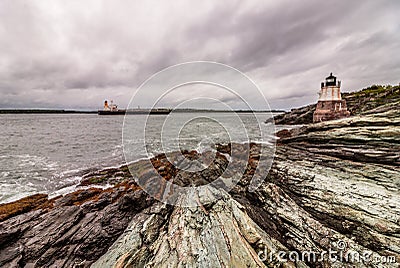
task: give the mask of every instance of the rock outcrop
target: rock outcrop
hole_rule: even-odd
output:
[[[85,176],[81,183],[85,188],[64,196],[51,199],[40,197],[20,201],[0,206],[0,267],[239,267],[398,267],[400,260],[400,112],[399,106],[386,104],[386,108],[379,107],[372,113],[344,119],[319,123],[292,130],[280,132],[273,164],[260,187],[254,191],[248,188],[260,155],[257,154],[259,145],[251,143],[247,169],[236,186],[229,193],[222,189],[212,189],[211,194],[221,195],[220,199],[208,202],[209,195],[198,190],[198,206],[192,207],[165,205],[148,196],[134,181],[154,174],[153,166],[140,161],[127,166],[93,172]],[[177,171],[163,154],[152,159],[152,164],[163,177],[184,185],[203,185],[219,175],[231,160],[231,145],[219,145],[214,164],[193,176],[188,174],[176,177]],[[196,152],[183,152],[188,159],[202,156]],[[188,201],[187,196],[181,196],[177,201],[179,205]],[[110,185],[115,185],[107,188],[93,188],[94,185]],[[131,177],[128,168],[136,170],[135,178]]]
[[[80,190],[64,196],[48,200],[39,206],[32,206],[30,211],[10,218],[0,223],[0,267],[86,267],[106,252],[108,248],[126,228],[135,214],[154,203],[154,200],[147,195],[134,184],[130,182],[124,182],[108,189],[91,188],[84,190]],[[14,202],[15,207],[19,202]],[[0,205],[3,207],[8,205]]]
[[[359,115],[367,113],[372,110],[376,110],[378,108],[397,103],[400,101],[400,86],[380,86],[374,85],[360,91],[348,93],[342,93],[342,99],[346,100],[347,108],[351,115]],[[304,107],[291,109],[291,111],[278,115],[274,117],[275,124],[288,125],[298,125],[309,124],[313,122],[313,114],[316,108],[316,104],[312,104]]]

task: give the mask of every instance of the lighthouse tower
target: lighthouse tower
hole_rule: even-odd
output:
[[[342,100],[340,90],[341,85],[341,81],[338,81],[337,78],[331,74],[326,78],[325,83],[323,81],[321,84],[321,89],[319,93],[319,99],[317,105],[316,110],[313,115],[313,122],[318,122],[330,120],[337,119],[349,116],[351,112],[347,111],[346,100]]]

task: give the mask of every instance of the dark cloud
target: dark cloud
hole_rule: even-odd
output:
[[[314,102],[320,82],[332,70],[343,82],[343,91],[355,90],[374,83],[398,83],[400,70],[400,24],[398,18],[400,1],[322,1],[312,0],[298,2],[288,1],[175,1],[171,3],[164,1],[43,1],[5,0],[0,2],[0,108],[25,107],[98,108],[105,98],[112,98],[122,106],[126,106],[134,90],[150,76],[168,66],[188,61],[203,60],[222,62],[243,71],[257,83],[269,101],[272,108],[286,108]],[[192,93],[189,89],[181,92],[171,103],[184,99]],[[221,99],[234,106],[235,101],[222,94]],[[248,94],[245,90],[239,93],[244,95]]]

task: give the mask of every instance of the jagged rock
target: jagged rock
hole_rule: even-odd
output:
[[[294,129],[287,132],[283,131],[277,134],[281,136],[279,144],[289,144],[293,147],[302,148],[311,152],[334,156],[339,158],[352,160],[360,162],[382,163],[400,166],[400,114],[399,109],[393,109],[382,113],[370,114],[360,116],[356,116],[340,120],[328,121],[305,126],[299,129]]]
[[[124,234],[118,239],[105,255],[100,258],[92,267],[128,267],[132,266],[163,267],[264,267],[263,263],[258,256],[258,251],[263,250],[274,251],[287,250],[284,246],[271,237],[255,224],[245,212],[245,208],[226,194],[225,197],[204,208],[200,206],[191,208],[176,206],[172,209],[168,209],[164,206],[156,210],[148,210],[139,216],[144,219],[133,221]],[[273,266],[280,264],[276,258],[269,262]]]
[[[312,104],[304,107],[298,108],[292,108],[290,112],[286,112],[282,114],[280,114],[274,117],[275,124],[290,125],[297,125],[308,124],[313,122],[313,115],[316,109],[316,104]]]
[[[232,159],[237,145],[217,145],[219,153],[210,167],[192,176],[190,172],[180,172],[163,154],[149,161],[133,163],[129,166],[95,172],[85,177],[88,185],[118,183],[112,187],[104,189],[94,188],[85,189],[54,199],[41,198],[37,205],[25,206],[26,200],[13,203],[12,208],[24,207],[7,214],[7,205],[0,205],[1,215],[7,215],[0,223],[0,267],[122,267],[245,267],[376,267],[397,267],[400,260],[400,215],[399,126],[400,110],[385,108],[372,113],[344,119],[316,124],[281,132],[272,166],[263,183],[254,191],[249,188],[258,162],[262,158],[258,144],[243,145],[243,152],[250,154],[250,159]],[[227,167],[229,161],[246,161],[247,166],[238,183],[229,193],[222,188],[209,188],[207,193],[197,190],[198,199],[180,195],[176,200],[179,204],[197,204],[198,206],[174,206],[162,204],[147,195],[134,181],[151,180],[157,171],[166,180],[175,180],[183,186],[202,185],[215,179]],[[332,262],[321,254],[336,250],[338,260]],[[204,156],[194,152],[185,152],[187,159],[196,159]],[[191,163],[173,156],[172,160],[190,168]],[[368,255],[370,259],[357,259],[355,253]],[[278,251],[284,252],[283,260],[278,258]],[[215,200],[211,197],[216,195],[222,198]],[[384,256],[386,263],[378,263]],[[135,171],[132,178],[128,169]],[[308,252],[302,260],[301,255]]]
[[[44,194],[34,194],[36,195],[29,196],[21,199],[15,202],[12,202],[4,205],[0,205],[0,221],[2,221],[19,214],[35,209],[42,207],[48,206],[48,195]]]
[[[113,188],[105,190],[95,189],[90,189],[86,191],[79,191],[54,200],[54,208],[34,209],[26,213],[18,215],[0,223],[0,237],[2,237],[0,245],[0,267],[72,267],[79,264],[83,267],[87,267],[101,256],[126,228],[133,216],[139,211],[151,205],[154,201],[134,184],[128,183],[124,185],[117,185]]]
[[[375,85],[356,92],[346,93],[342,93],[342,99],[346,100],[348,110],[351,115],[357,115],[371,113],[381,112],[396,109],[398,109],[400,101],[400,86],[377,86]],[[313,121],[313,114],[316,108],[316,104],[312,104],[304,107],[291,109],[291,111],[280,114],[274,117],[275,124],[286,125],[296,125],[311,124]]]

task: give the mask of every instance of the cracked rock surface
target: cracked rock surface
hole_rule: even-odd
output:
[[[274,160],[269,173],[265,172],[262,184],[254,192],[248,188],[259,159],[259,145],[251,143],[247,167],[236,186],[228,192],[221,188],[197,188],[191,196],[178,196],[176,202],[182,206],[166,205],[149,196],[135,183],[141,179],[154,177],[155,171],[167,181],[175,181],[182,186],[205,185],[219,176],[227,166],[230,159],[232,145],[218,145],[216,157],[211,167],[195,174],[179,172],[163,155],[153,158],[150,164],[140,161],[127,166],[93,172],[85,176],[81,183],[87,188],[51,200],[44,195],[36,195],[8,204],[0,205],[0,267],[235,267],[397,267],[400,262],[400,137],[400,108],[387,109],[349,118],[310,125],[297,129],[280,132]],[[196,152],[183,152],[187,159],[195,159],[201,156]],[[336,260],[328,259],[322,252],[337,251]],[[102,184],[114,184],[111,188],[102,189],[93,187]],[[315,259],[311,256],[301,257],[304,252],[315,252]],[[369,257],[357,259],[355,253]],[[199,206],[184,206],[194,202]],[[221,196],[210,201],[210,196]],[[133,178],[128,169],[135,171]],[[285,254],[278,259],[279,251]]]

